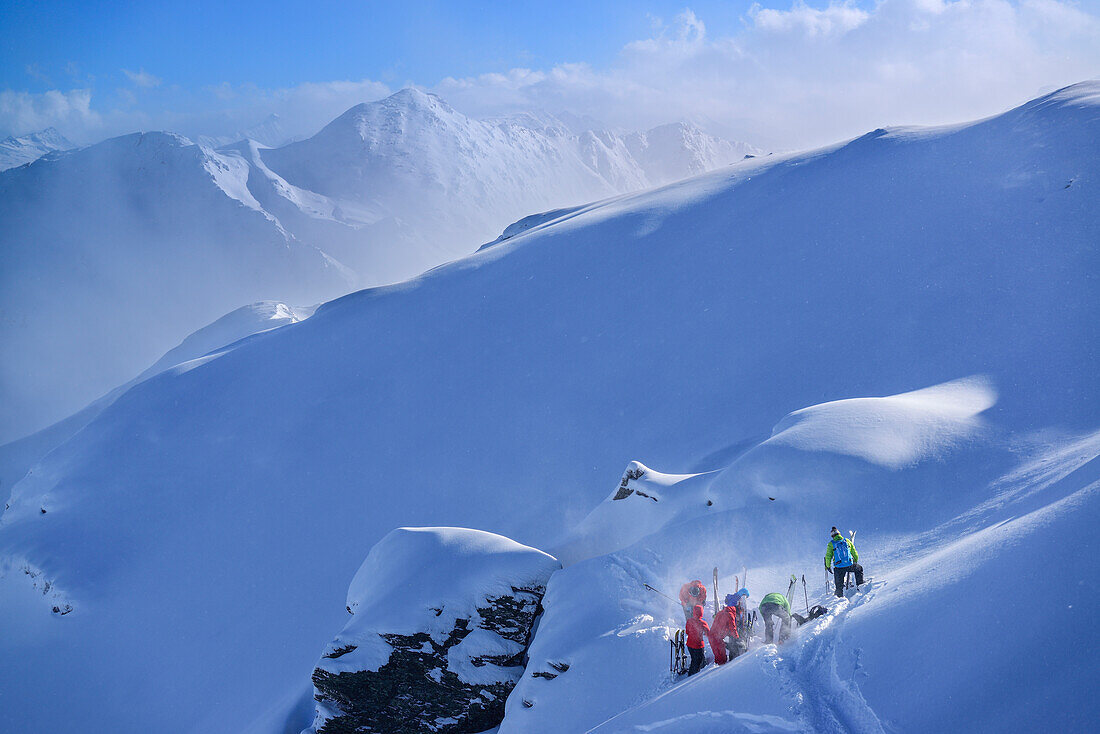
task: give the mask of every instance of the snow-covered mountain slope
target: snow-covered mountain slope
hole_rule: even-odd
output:
[[[326,232],[327,250],[365,276],[380,270],[407,276],[472,251],[472,244],[488,241],[508,223],[524,215],[563,205],[572,205],[661,184],[740,160],[750,147],[714,138],[685,123],[631,136],[591,131],[574,134],[552,116],[521,115],[481,121],[462,115],[437,96],[409,88],[378,102],[354,106],[311,138],[281,148],[252,150],[253,165],[285,183],[276,192],[317,220],[334,220],[352,229]],[[388,269],[365,244],[374,238],[388,238]],[[302,205],[298,191],[324,196],[328,205]],[[281,204],[270,197],[262,200],[272,212]],[[296,232],[312,223],[286,224]]]
[[[273,301],[263,301],[239,308],[190,335],[135,378],[100,397],[76,413],[38,432],[0,446],[0,494],[4,494],[40,460],[53,449],[65,442],[97,416],[117,398],[139,382],[172,367],[200,358],[254,334],[303,320],[311,315],[316,306],[296,307]]]
[[[761,151],[753,146],[721,139],[710,136],[691,124],[682,122],[660,126],[643,133],[634,133],[625,137],[625,144],[631,155],[646,173],[647,178],[654,183],[670,182],[718,168],[731,162],[741,160],[747,155],[758,155]]]
[[[10,136],[0,142],[0,171],[20,166],[33,161],[50,152],[67,150],[76,147],[53,127],[37,132],[18,137]]]
[[[217,153],[169,133],[129,135],[75,151],[60,153],[0,174],[0,212],[4,241],[0,274],[0,341],[6,346],[0,364],[0,399],[6,406],[0,435],[11,436],[15,429],[52,416],[61,417],[130,378],[186,334],[245,303],[259,301],[275,293],[294,303],[315,303],[342,293],[349,287],[348,272],[321,251],[296,239],[259,205],[248,189],[249,168],[234,156]]]
[[[310,725],[310,673],[332,632],[345,622],[344,591],[369,547],[396,526],[447,524],[489,530],[561,554],[570,566],[550,579],[529,665],[572,664],[555,679],[525,677],[508,703],[504,729],[628,724],[684,731],[704,719],[679,719],[707,709],[715,720],[813,729],[832,705],[867,703],[882,727],[936,731],[971,714],[960,690],[977,691],[998,715],[1033,721],[1028,706],[1066,728],[1100,714],[1081,686],[1095,683],[1089,645],[1067,644],[1093,628],[1098,600],[1089,564],[1100,403],[1095,377],[1100,158],[1100,89],[1093,83],[1071,87],[989,120],[937,130],[881,130],[823,151],[753,160],[657,190],[577,209],[407,283],[355,293],[324,305],[308,320],[258,335],[212,357],[168,370],[133,387],[16,485],[0,523],[0,602],[5,610],[3,728],[53,730],[78,720],[91,731],[274,732]],[[666,694],[664,625],[675,614],[639,581],[670,591],[683,580],[746,563],[755,600],[795,571],[813,576],[832,524],[858,529],[862,563],[886,584],[865,602],[817,622],[823,642],[734,663]],[[649,536],[595,544],[592,534],[617,534],[615,506],[597,509],[634,459],[663,473]],[[1021,678],[997,688],[990,677],[1021,649],[1031,679],[1052,683],[1021,697]],[[1039,603],[1056,627],[1018,632]],[[831,730],[875,730],[860,708]],[[959,672],[941,673],[957,642],[964,654]],[[605,515],[580,537],[568,532],[590,514]],[[1057,708],[1059,686],[1081,704],[1070,712]],[[754,660],[777,673],[772,679],[742,673]],[[526,709],[521,690],[542,683]],[[956,627],[935,633],[957,608]],[[743,688],[708,688],[725,677]],[[789,711],[800,693],[810,711]],[[636,493],[607,505],[648,501]]]
[[[218,148],[250,140],[266,147],[277,147],[294,141],[295,137],[285,130],[282,118],[276,113],[271,113],[264,120],[257,124],[239,131],[234,134],[219,136],[206,136],[202,135],[195,137],[197,142],[207,147]]]
[[[510,698],[501,732],[757,731],[776,732],[1027,730],[1044,726],[1063,731],[1087,731],[1097,707],[1066,707],[1065,700],[1079,701],[1095,683],[1086,652],[1069,652],[1095,628],[1098,592],[1088,581],[1090,534],[1100,496],[1100,431],[1025,447],[1006,440],[992,420],[975,418],[992,395],[983,380],[965,380],[898,396],[841,401],[797,411],[775,425],[775,433],[715,473],[698,476],[703,492],[683,492],[642,505],[665,525],[623,550],[574,564],[552,578],[526,675]],[[670,681],[666,637],[683,622],[679,605],[645,588],[647,583],[672,596],[686,579],[709,576],[714,565],[721,567],[720,594],[731,592],[744,564],[753,608],[769,592],[786,592],[790,573],[800,576],[791,598],[795,612],[822,603],[832,610],[779,649],[762,644],[760,627],[749,655],[689,681]],[[868,590],[841,602],[824,589],[821,561],[830,523],[855,523],[860,561],[874,579]],[[602,536],[629,531],[638,520],[634,495],[604,505]],[[894,464],[880,452],[860,456],[868,433],[880,445],[883,434],[913,457],[905,464]],[[1023,592],[1042,598],[1044,620],[1037,630],[1015,600]],[[756,454],[778,440],[799,450],[764,461]],[[1017,669],[1021,658],[1043,682],[1039,687],[1004,672]],[[565,661],[569,672],[549,681],[529,674]],[[668,477],[644,468],[644,475],[627,483],[668,484]],[[954,514],[959,495],[966,495],[968,511]],[[1024,554],[1040,568],[1022,568]]]
[[[254,137],[214,150],[165,132],[125,136],[0,175],[0,271],[0,340],[9,346],[0,362],[0,402],[11,407],[0,418],[0,441],[10,440],[63,417],[128,379],[179,338],[240,304],[274,296],[304,304],[334,298],[357,288],[396,282],[473,251],[522,216],[637,190],[739,159],[739,147],[682,125],[681,147],[665,147],[658,162],[633,158],[623,137],[612,133],[572,134],[559,120],[529,116],[487,121],[469,119],[436,97],[409,88],[381,101],[354,107],[311,138],[279,149],[264,145],[279,138],[277,118],[245,133]]]

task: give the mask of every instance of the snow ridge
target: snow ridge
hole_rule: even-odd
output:
[[[663,147],[652,165],[633,159],[623,136],[608,132],[571,133],[559,120],[522,117],[481,121],[462,115],[436,96],[408,88],[382,100],[354,106],[308,139],[277,147],[279,121],[271,118],[230,145],[204,137],[197,142],[168,132],[135,133],[45,158],[37,165],[0,172],[0,215],[5,240],[19,245],[0,252],[0,340],[9,346],[0,369],[0,402],[12,407],[0,419],[0,441],[10,440],[62,418],[128,379],[179,338],[242,304],[273,297],[303,304],[329,300],[355,289],[398,282],[475,251],[513,222],[532,213],[584,204],[733,162],[742,148],[683,125],[646,148]],[[0,143],[0,159],[21,162],[71,145],[53,131]],[[82,308],[59,310],[56,293],[80,293]],[[92,359],[103,343],[120,344],[101,359]],[[49,346],[35,335],[51,333]]]
[[[53,126],[41,131],[18,137],[10,136],[0,142],[0,171],[2,171],[29,163],[51,152],[68,150],[76,146],[62,135]]]

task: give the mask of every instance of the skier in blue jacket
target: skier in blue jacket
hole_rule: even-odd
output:
[[[863,567],[857,563],[858,555],[852,540],[844,538],[834,525],[831,530],[831,537],[826,549],[825,564],[827,570],[831,565],[834,576],[835,595],[842,598],[847,574],[854,571],[857,588],[864,583]]]

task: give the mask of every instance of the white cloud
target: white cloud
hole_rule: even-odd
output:
[[[435,89],[459,109],[474,114],[496,114],[524,106],[585,112],[616,126],[635,128],[682,117],[709,124],[713,131],[774,147],[800,147],[834,142],[884,125],[945,123],[973,119],[1001,111],[1049,89],[1100,75],[1100,19],[1071,2],[1054,0],[883,0],[867,10],[846,2],[813,7],[798,0],[785,8],[752,7],[741,32],[721,38],[706,33],[701,20],[688,10],[669,25],[654,23],[653,37],[628,44],[608,69],[574,65],[444,80]]]
[[[135,86],[148,89],[156,87],[160,85],[163,80],[149,73],[142,69],[136,72],[125,69],[122,69],[123,73],[128,77]]]
[[[33,132],[50,126],[81,129],[97,126],[100,116],[91,110],[91,91],[84,88],[65,92],[54,90],[39,94],[6,90],[0,91],[0,136]]]
[[[272,114],[278,114],[283,129],[294,138],[311,135],[352,106],[386,96],[392,91],[387,85],[371,80],[350,81],[339,80],[326,82],[308,82],[289,88],[266,89],[251,85],[236,85],[222,84],[204,89],[199,98],[191,100],[192,113],[178,116],[173,122],[174,128],[187,134],[228,135],[257,124]]]
[[[466,78],[447,78],[427,86],[462,111],[479,117],[535,108],[593,116],[613,126],[634,129],[690,118],[721,134],[774,148],[804,147],[837,141],[884,125],[952,123],[996,113],[1049,89],[1100,75],[1100,18],[1070,0],[880,0],[872,6],[840,1],[762,0],[783,5],[753,5],[736,34],[714,35],[691,9],[670,20],[653,19],[651,36],[624,45],[611,65],[601,69],[585,63],[565,63],[541,69],[513,68]],[[86,141],[137,129],[169,129],[189,135],[227,135],[254,125],[276,112],[289,135],[310,135],[352,105],[386,96],[392,88],[372,80],[309,83],[278,89],[223,84],[189,92],[161,86],[127,106],[116,92],[117,106],[89,108],[89,90],[32,95],[5,91],[0,98],[0,133],[23,132],[53,124],[73,140]]]
[[[852,0],[847,0],[842,3],[831,3],[824,9],[813,8],[799,0],[787,11],[765,8],[755,2],[748,11],[749,17],[753,20],[755,27],[765,31],[782,32],[801,31],[810,36],[824,36],[846,33],[864,24],[870,18],[870,14],[856,6]],[[938,0],[916,0],[920,2],[935,2]]]
[[[42,94],[0,90],[0,136],[30,132],[54,126],[76,143],[91,143],[110,136],[141,130],[168,130],[194,137],[200,135],[220,136],[230,135],[260,123],[273,114],[280,116],[280,124],[290,137],[309,136],[353,105],[387,96],[392,91],[384,84],[370,80],[306,83],[290,88],[265,89],[250,85],[221,84],[190,92],[173,88],[146,93],[158,95],[153,103],[125,87],[111,89],[111,108],[93,109],[93,90],[50,91]]]

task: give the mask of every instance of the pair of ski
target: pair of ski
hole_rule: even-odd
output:
[[[793,591],[796,586],[798,579],[796,575],[792,573],[790,583],[786,595],[785,595],[789,604],[792,601],[791,596]],[[808,600],[808,592],[807,583],[804,573],[801,578],[804,591],[804,598],[807,614],[809,613],[810,607]]]
[[[684,630],[676,630],[673,635],[670,641],[670,671],[675,675],[682,675],[686,673],[688,669],[688,664],[686,648],[686,638]]]
[[[714,609],[714,615],[717,615],[720,609],[718,579],[718,567],[714,567],[713,572],[713,585],[714,597],[713,601]],[[747,587],[747,566],[742,566],[742,576],[735,576],[735,592],[742,588]]]
[[[736,615],[738,624],[742,627],[744,633],[743,638],[746,644],[747,644],[752,635],[753,628],[756,618],[756,613],[754,610],[751,614],[746,610],[744,616]],[[715,617],[720,609],[719,604],[718,568],[714,566],[713,573],[714,603],[714,613]],[[743,565],[741,576],[735,575],[735,593],[742,588],[747,588],[747,567]]]

